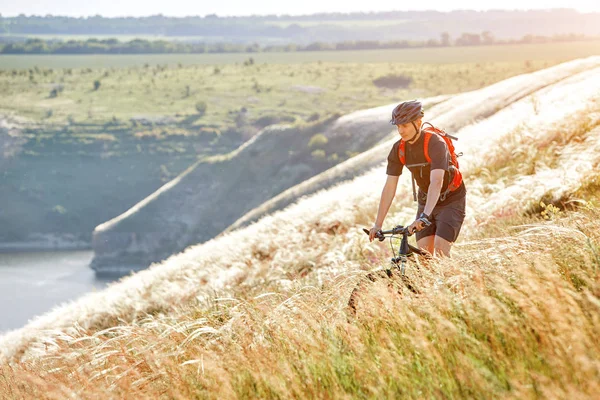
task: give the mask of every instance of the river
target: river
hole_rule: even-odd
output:
[[[96,278],[94,272],[88,267],[93,255],[93,251],[61,251],[55,252],[0,253],[0,334],[8,330],[23,327],[31,318],[45,313],[62,303],[74,300],[86,293],[105,288],[112,280]]]

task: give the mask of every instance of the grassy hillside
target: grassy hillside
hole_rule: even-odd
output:
[[[455,96],[449,100],[426,109],[426,119],[454,134],[460,129],[476,121],[484,119],[521,99],[528,97],[535,115],[539,110],[539,94],[531,95],[546,87],[562,81],[573,74],[597,67],[600,59],[595,56],[586,59],[576,60],[529,74],[525,74],[502,81],[479,90]],[[311,194],[340,182],[353,179],[356,175],[385,161],[390,148],[398,139],[396,133],[391,133],[389,137],[377,146],[283,192],[265,202],[238,219],[228,230],[236,229],[255,221],[261,217],[287,206],[303,196]],[[345,116],[338,121],[339,128],[346,125],[351,131],[354,125],[376,124],[376,121],[384,119],[387,110],[382,107]],[[508,126],[519,120],[505,121],[483,128],[479,124],[466,131],[471,132],[471,136],[460,139],[457,145],[460,149],[465,141],[472,141],[478,137],[480,129],[485,129],[494,132],[498,126]],[[479,152],[466,156],[479,157]]]
[[[599,357],[600,251],[597,166],[600,161],[600,69],[579,72],[510,104],[488,118],[458,131],[459,138],[470,137],[462,151],[471,155],[463,164],[468,188],[468,217],[452,259],[438,259],[407,269],[412,291],[398,281],[391,291],[384,285],[371,284],[365,305],[353,319],[344,310],[350,292],[369,268],[386,263],[391,254],[386,243],[368,243],[360,228],[373,222],[384,177],[383,167],[307,198],[250,226],[192,248],[152,268],[38,318],[23,329],[3,336],[0,344],[4,357],[18,359],[20,363],[1,363],[0,391],[7,398],[105,397],[166,398],[412,397],[593,398],[600,389]],[[385,225],[409,222],[415,211],[405,184],[395,202]]]

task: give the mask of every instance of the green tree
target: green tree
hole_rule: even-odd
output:
[[[460,37],[456,39],[456,45],[461,46],[469,46],[480,45],[481,43],[481,37],[479,34],[467,33],[463,33]]]
[[[481,36],[483,44],[487,45],[491,45],[495,43],[495,39],[493,35],[490,31],[486,31],[482,32]]]
[[[451,45],[451,38],[449,33],[447,32],[443,32],[441,35],[441,45],[446,47]]]

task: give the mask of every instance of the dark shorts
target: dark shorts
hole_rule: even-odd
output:
[[[430,217],[431,225],[416,233],[416,239],[419,240],[422,238],[434,235],[439,236],[449,242],[455,242],[458,236],[465,217],[466,196],[441,206],[437,204]],[[426,205],[419,203],[417,214],[417,218],[423,211]]]

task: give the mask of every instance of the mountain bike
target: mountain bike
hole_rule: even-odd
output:
[[[391,257],[389,268],[380,267],[370,271],[359,282],[352,292],[348,304],[349,309],[352,314],[356,315],[357,308],[360,302],[360,297],[371,283],[384,279],[388,279],[388,288],[397,288],[400,295],[404,286],[414,293],[419,293],[405,273],[405,271],[410,259],[414,259],[415,255],[423,257],[427,259],[431,257],[430,253],[414,246],[408,243],[408,237],[414,233],[400,224],[392,229],[385,231],[379,230],[376,235],[380,242],[388,238],[390,239],[390,244],[394,257]],[[402,237],[400,245],[396,254],[394,248],[393,239],[400,236]],[[362,229],[368,235],[369,229]]]

